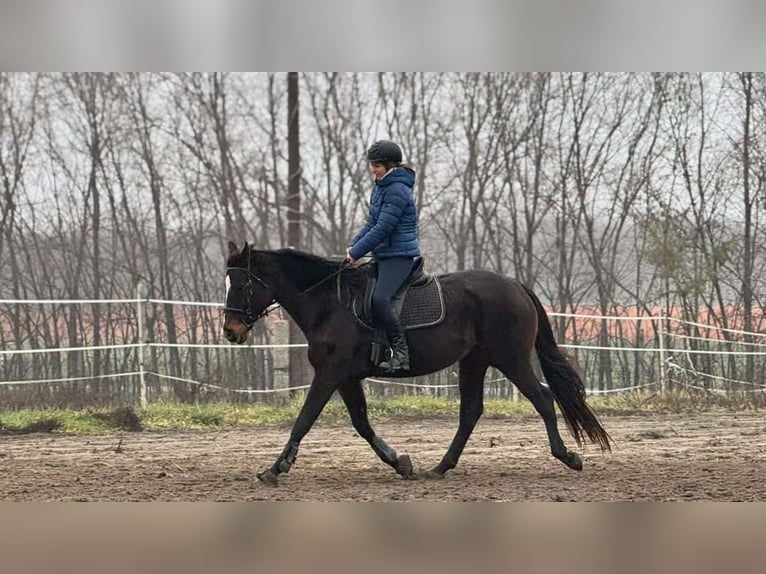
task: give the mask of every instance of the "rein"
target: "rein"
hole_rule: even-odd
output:
[[[244,287],[246,291],[246,309],[234,307],[224,306],[222,311],[238,313],[244,316],[244,323],[248,331],[259,320],[283,306],[274,299],[267,307],[256,316],[253,316],[250,310],[251,306],[250,303],[252,294],[252,290],[255,280],[267,289],[271,290],[268,284],[253,272],[251,266],[251,258],[248,257],[248,267],[227,267],[227,275],[230,270],[247,270],[248,274],[248,279]],[[342,273],[348,267],[342,263],[338,270],[298,293],[299,297],[309,292],[320,285]]]

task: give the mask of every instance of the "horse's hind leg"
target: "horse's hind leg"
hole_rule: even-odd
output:
[[[338,391],[346,406],[355,429],[370,445],[379,458],[395,469],[397,473],[406,478],[414,477],[410,458],[406,455],[400,456],[382,439],[376,435],[368,419],[366,399],[360,381],[349,381],[339,387]]]
[[[538,381],[529,360],[520,360],[511,364],[497,365],[503,374],[515,384],[519,390],[533,405],[544,421],[550,445],[552,455],[574,470],[582,470],[582,462],[578,454],[567,449],[559,432],[558,427],[553,395],[550,389]]]
[[[483,411],[483,379],[489,364],[481,351],[474,351],[459,362],[460,417],[458,429],[447,452],[437,466],[430,471],[429,476],[440,477],[447,471],[455,467],[474,428]]]

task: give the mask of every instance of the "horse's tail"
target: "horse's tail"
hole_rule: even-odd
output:
[[[535,305],[538,318],[538,331],[535,343],[535,347],[543,373],[566,422],[567,426],[578,445],[582,445],[584,435],[593,443],[599,445],[602,450],[611,450],[610,443],[611,439],[585,400],[585,389],[582,379],[568,361],[566,356],[557,346],[548,316],[540,301],[533,291],[525,286],[525,289]]]

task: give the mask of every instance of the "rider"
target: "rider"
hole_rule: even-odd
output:
[[[402,150],[396,143],[386,140],[378,140],[367,149],[367,160],[375,181],[370,200],[369,215],[366,223],[347,248],[347,262],[352,263],[371,251],[378,265],[378,277],[373,295],[372,305],[375,317],[387,333],[392,352],[391,360],[379,363],[380,368],[391,371],[409,369],[409,353],[404,330],[393,308],[392,299],[412,269],[414,258],[420,255],[418,236],[418,215],[413,193],[415,170],[402,165]]]

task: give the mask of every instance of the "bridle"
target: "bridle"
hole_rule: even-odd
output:
[[[271,289],[265,282],[252,272],[251,267],[241,267],[231,266],[227,268],[227,276],[230,270],[248,270],[247,281],[243,287],[246,297],[245,304],[245,308],[226,306],[222,307],[224,312],[230,312],[239,314],[243,316],[243,322],[248,330],[260,319],[282,306],[273,299],[265,309],[255,316],[251,313],[251,301],[255,282],[259,283],[269,290]]]
[[[274,298],[259,314],[254,316],[251,311],[251,300],[255,283],[258,282],[269,291],[274,292],[266,282],[255,274],[252,269],[252,253],[248,252],[248,267],[231,266],[227,266],[227,277],[230,270],[236,270],[247,271],[247,280],[243,288],[246,297],[245,308],[223,306],[223,312],[230,312],[239,314],[243,316],[243,323],[248,331],[258,321],[282,306]],[[330,279],[338,275],[348,267],[343,263],[338,270],[322,279],[299,293],[298,296],[302,296]]]
[[[243,322],[249,331],[256,322],[281,306],[273,299],[257,316],[253,316],[251,309],[251,300],[253,292],[254,282],[257,282],[271,292],[271,288],[262,279],[253,273],[252,268],[252,250],[248,248],[247,267],[231,266],[227,266],[227,278],[231,270],[238,270],[247,271],[247,280],[243,288],[246,295],[245,309],[225,305],[223,308],[224,313],[227,312],[237,313],[243,316]]]

